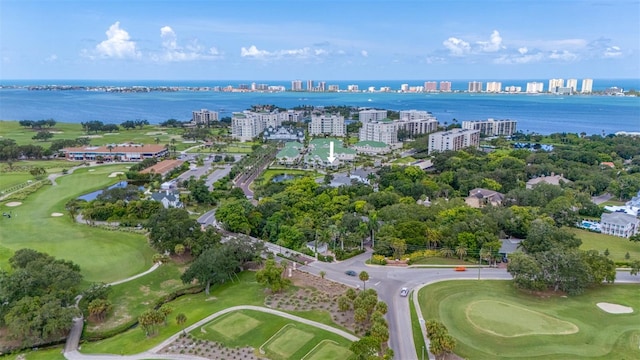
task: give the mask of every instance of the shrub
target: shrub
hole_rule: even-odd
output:
[[[386,260],[385,256],[381,255],[373,255],[371,259],[371,264],[382,265],[386,265]]]

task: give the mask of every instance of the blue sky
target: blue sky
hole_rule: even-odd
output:
[[[579,1],[575,0],[508,1],[458,0],[384,0],[322,0],[221,1],[61,0],[55,1],[0,0],[0,79],[116,79],[327,80],[415,79],[419,80],[569,78],[640,78],[640,1],[622,0]]]

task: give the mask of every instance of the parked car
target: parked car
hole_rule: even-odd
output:
[[[408,291],[409,292],[408,288],[402,288],[400,292],[400,296],[405,297],[409,296],[408,295]]]
[[[345,271],[345,274],[349,276],[355,276],[357,275],[356,271],[352,270],[349,270]]]

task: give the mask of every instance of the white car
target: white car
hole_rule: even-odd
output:
[[[409,296],[408,295],[408,291],[409,292],[408,288],[402,288],[400,292],[400,296],[405,297]]]

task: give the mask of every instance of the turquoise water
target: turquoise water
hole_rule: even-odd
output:
[[[518,130],[545,134],[561,132],[597,134],[621,131],[640,131],[640,97],[624,97],[589,95],[560,96],[552,95],[444,93],[438,94],[410,93],[313,93],[307,92],[255,93],[233,93],[206,91],[153,92],[145,93],[111,93],[76,90],[60,91],[30,91],[24,88],[14,89],[0,89],[0,120],[33,120],[51,118],[61,122],[78,122],[98,120],[108,123],[120,123],[126,120],[145,119],[152,123],[157,123],[173,118],[180,120],[190,120],[192,111],[205,108],[219,112],[221,117],[230,116],[232,112],[244,110],[255,104],[271,104],[286,108],[304,105],[324,106],[339,105],[385,109],[398,111],[413,109],[431,111],[441,123],[468,120],[481,120],[489,118],[518,120]],[[67,82],[63,84],[94,85],[115,85],[128,86],[136,84],[152,86],[173,85],[178,83],[152,82],[141,83],[129,82],[90,82],[84,81],[79,83]],[[611,80],[607,85],[630,88],[637,80]],[[199,82],[183,82],[181,86],[215,86],[215,83]],[[17,85],[46,84],[43,82],[13,82]],[[376,83],[369,82],[370,86],[396,83],[384,81]],[[240,82],[226,82],[223,84],[237,86]],[[281,82],[282,86],[290,87],[290,82]],[[503,80],[503,85],[512,84]],[[594,79],[594,90],[598,83]],[[421,85],[414,81],[411,85]]]

